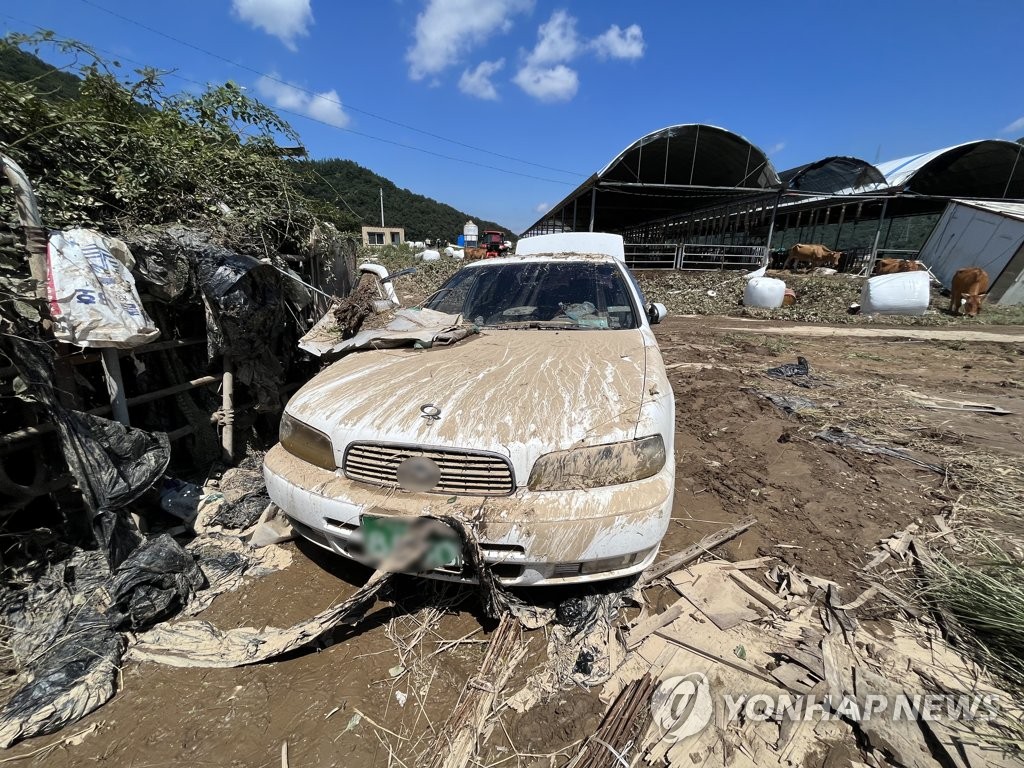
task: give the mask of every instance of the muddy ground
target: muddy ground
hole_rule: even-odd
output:
[[[958,329],[928,330],[936,339],[874,335],[801,335],[801,328],[706,317],[669,319],[657,329],[677,401],[677,487],[673,519],[661,551],[665,556],[732,522],[753,514],[758,525],[723,548],[733,560],[773,554],[811,574],[854,585],[871,546],[916,519],[949,510],[957,495],[948,478],[904,460],[859,454],[811,437],[832,416],[788,414],[749,390],[786,387],[817,402],[840,398],[834,417],[876,412],[881,396],[901,386],[934,396],[991,403],[1014,413],[1003,416],[927,410],[908,404],[885,415],[908,429],[964,451],[1019,458],[1024,448],[1024,328],[999,328],[1012,341],[958,340]],[[24,757],[20,765],[73,766],[278,766],[283,742],[287,742],[291,767],[420,764],[465,684],[479,666],[492,623],[481,617],[475,592],[402,577],[366,622],[318,653],[301,654],[281,662],[233,670],[192,670],[128,663],[123,670],[122,690],[110,703],[58,735],[31,739],[2,757]],[[296,556],[292,567],[218,598],[202,617],[221,627],[270,624],[284,626],[315,613],[356,590],[369,573],[304,543],[291,544]],[[593,730],[603,709],[594,691],[570,690],[520,716],[504,711],[484,751],[482,765],[561,764],[574,743]],[[795,359],[804,355],[822,386],[806,390],[764,378],[761,371]],[[529,654],[511,687],[512,691],[545,655],[545,632],[530,632]],[[81,731],[88,731],[77,745],[39,750]],[[650,589],[646,597],[660,607],[673,597]],[[914,456],[929,458],[914,445]]]

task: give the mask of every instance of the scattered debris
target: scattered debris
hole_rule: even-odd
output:
[[[900,459],[942,475],[946,474],[946,468],[939,465],[916,458],[907,451],[894,448],[870,442],[841,428],[835,427],[815,433],[812,437],[863,453],[873,455],[882,455]]]
[[[114,569],[108,569],[100,553],[77,551],[71,558],[54,565],[27,590],[13,597],[17,602],[5,607],[5,620],[13,629],[11,640],[14,655],[27,681],[0,710],[0,746],[6,747],[23,738],[53,732],[91,712],[112,697],[116,689],[116,679],[126,641],[123,632],[141,630],[176,613],[203,584],[203,575],[191,556],[167,535],[145,541]]]
[[[765,375],[772,378],[781,379],[785,379],[798,386],[808,388],[818,386],[811,378],[809,363],[803,356],[797,358],[797,362],[783,365],[766,370]]]
[[[756,519],[749,518],[705,537],[696,544],[678,553],[669,556],[647,568],[641,575],[639,583],[644,586],[696,560],[722,544],[738,536],[756,524]]]
[[[788,413],[795,413],[803,410],[812,409],[820,407],[816,402],[804,397],[783,395],[764,391],[753,388],[748,388],[744,390],[757,396],[767,400],[780,409]]]
[[[908,393],[911,398],[917,402],[920,407],[933,410],[943,410],[967,412],[1002,416],[1009,415],[1013,412],[994,405],[968,401],[962,401],[914,393]]]
[[[434,742],[416,763],[434,768],[464,768],[472,760],[481,734],[487,721],[492,717],[497,700],[516,668],[523,659],[527,650],[519,623],[511,613],[505,613],[493,633],[478,674],[466,682],[458,703],[438,733]]]

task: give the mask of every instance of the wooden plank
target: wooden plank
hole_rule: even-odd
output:
[[[625,638],[626,647],[631,650],[637,646],[646,638],[657,630],[668,625],[678,618],[689,605],[689,601],[684,598],[681,598],[659,614],[649,617],[643,622],[630,629]]]
[[[639,582],[641,586],[645,585],[694,561],[716,547],[738,536],[746,531],[756,523],[756,518],[749,518],[738,523],[718,531],[705,537],[695,544],[682,551],[653,564],[642,573]]]

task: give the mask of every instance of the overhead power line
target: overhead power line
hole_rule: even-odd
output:
[[[378,136],[353,129],[340,126],[303,113],[275,106],[275,111],[320,124],[330,128],[382,143],[417,152],[442,159],[502,173],[544,182],[569,186],[575,186],[572,182],[538,176],[468,159],[445,154],[414,145]],[[148,65],[132,58],[93,46],[93,50],[113,56],[118,59],[143,67]],[[192,79],[172,71],[165,74],[206,89],[209,84]],[[6,18],[35,28],[41,31],[49,31],[44,27],[7,14],[0,14]],[[361,219],[365,218],[357,213],[343,200],[350,211]]]
[[[334,104],[342,108],[448,143],[503,159],[555,172],[574,176],[583,177],[587,175],[534,162],[526,159],[504,154],[470,144],[419,128],[358,107],[350,103],[329,98],[325,95],[236,61],[155,28],[89,0],[79,0],[84,4],[97,9],[140,28],[235,67]]]

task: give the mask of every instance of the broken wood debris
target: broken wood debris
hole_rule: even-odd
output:
[[[749,518],[731,526],[722,529],[705,537],[695,544],[682,551],[653,564],[642,573],[639,584],[646,585],[696,560],[713,549],[743,533],[756,524],[756,518]]]
[[[496,699],[507,684],[513,672],[526,654],[527,646],[523,640],[521,627],[512,613],[506,611],[493,634],[478,674],[466,683],[458,703],[427,752],[422,755],[417,763],[432,768],[463,768],[473,759],[486,726],[494,713]]]

